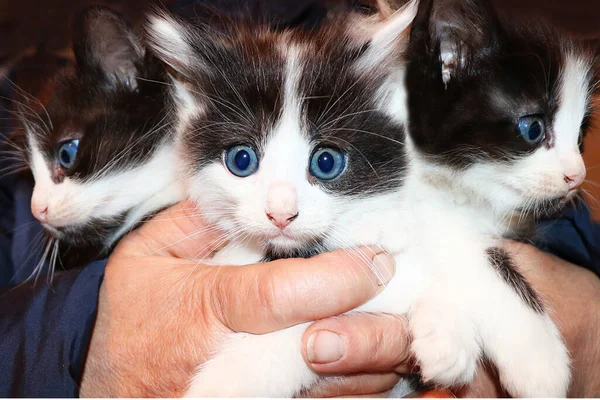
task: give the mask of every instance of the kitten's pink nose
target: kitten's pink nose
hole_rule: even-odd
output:
[[[298,217],[298,213],[294,214],[288,213],[273,213],[271,214],[267,213],[267,216],[272,223],[280,229],[282,230]]]
[[[48,209],[47,205],[38,205],[34,202],[32,202],[32,213],[34,217],[38,220],[43,223],[47,223],[47,215]]]
[[[581,186],[585,180],[586,175],[585,172],[582,174],[565,175],[564,178],[565,182],[569,184],[569,190],[574,190]]]
[[[286,227],[294,220],[298,217],[298,204],[296,191],[294,187],[284,184],[274,184],[269,190],[267,198],[267,203],[265,212],[269,220],[280,229],[284,229]]]

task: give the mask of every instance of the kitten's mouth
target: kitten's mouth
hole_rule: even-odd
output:
[[[322,251],[321,239],[318,237],[308,238],[307,235],[295,234],[288,232],[281,231],[276,234],[264,238],[264,247],[267,255],[266,259],[272,260],[280,258],[287,258],[300,257],[305,258],[317,254]]]
[[[50,225],[46,223],[42,223],[42,227],[54,237],[59,239],[62,238],[63,234],[63,231]]]

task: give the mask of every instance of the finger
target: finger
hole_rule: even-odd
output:
[[[301,397],[314,398],[322,398],[346,396],[351,396],[370,395],[384,393],[390,391],[400,379],[400,375],[393,373],[385,374],[359,375],[343,377],[329,377],[324,379],[316,386],[307,392],[303,393]]]
[[[258,334],[271,332],[301,323],[329,317],[354,309],[379,293],[394,274],[394,261],[387,253],[368,248],[361,248],[351,252],[342,250],[322,254],[309,259],[288,259],[242,267],[220,267],[212,269],[211,290],[206,292],[210,297],[213,311],[227,327],[238,332],[248,332]]]
[[[124,239],[129,252],[134,252],[138,255],[148,255],[169,256],[187,259],[202,259],[224,245],[224,241],[219,240],[222,236],[221,232],[214,226],[209,226],[204,220],[201,213],[191,201],[184,201],[163,211]]]
[[[409,373],[413,371],[411,359],[407,321],[405,317],[385,314],[374,314],[356,313],[315,322],[304,332],[302,352],[306,362],[315,372],[320,373],[342,375],[361,372],[382,372],[395,371],[399,373]]]

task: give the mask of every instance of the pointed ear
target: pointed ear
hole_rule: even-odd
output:
[[[395,52],[402,50],[401,39],[408,30],[417,12],[419,0],[411,0],[402,7],[393,12],[390,5],[387,1],[377,0],[374,6],[377,10],[381,21],[367,28],[367,32],[368,48],[363,57],[363,64],[375,66],[379,65]]]
[[[146,25],[146,36],[149,49],[161,60],[179,75],[185,78],[189,78],[196,71],[204,65],[204,60],[200,59],[199,51],[203,49],[196,48],[205,42],[200,36],[197,28],[190,23],[167,12],[163,11],[158,11],[148,16],[148,21]]]
[[[132,90],[137,90],[137,78],[143,65],[145,51],[140,39],[125,19],[119,14],[105,7],[95,6],[86,9],[76,18],[74,37],[74,53],[80,68],[84,73],[99,74],[106,82],[109,89],[124,88]]]
[[[447,85],[456,74],[459,69],[463,68],[472,57],[485,53],[485,49],[493,45],[498,34],[500,25],[494,8],[489,0],[422,0],[411,31],[411,43],[431,51],[438,51],[441,64],[443,82]]]

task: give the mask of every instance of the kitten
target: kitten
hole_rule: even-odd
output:
[[[333,248],[380,242],[378,224],[387,224],[391,204],[397,203],[407,161],[397,147],[404,139],[404,128],[378,109],[391,87],[399,90],[396,102],[401,103],[402,86],[390,65],[396,63],[393,53],[403,49],[395,44],[417,11],[413,4],[374,32],[369,41],[359,41],[354,18],[333,22],[310,32],[270,30],[264,27],[233,25],[229,33],[205,25],[195,26],[168,14],[150,17],[148,32],[151,49],[174,70],[180,83],[176,92],[180,106],[189,116],[188,127],[177,140],[189,179],[190,195],[210,221],[230,234],[231,243],[210,262],[217,264],[243,264],[284,257],[304,257]],[[306,325],[302,325],[290,330],[262,336],[240,334],[232,337],[231,345],[206,364],[188,392],[189,396],[292,396],[317,378],[302,361],[299,339]],[[347,237],[349,229],[361,225],[363,231],[355,238]],[[246,338],[252,342],[250,349],[243,344]],[[234,376],[233,381],[225,377],[226,370]],[[374,255],[356,253],[360,258]],[[271,368],[281,369],[275,376]]]
[[[105,256],[118,239],[138,224],[144,216],[180,200],[183,192],[173,180],[176,161],[172,143],[176,119],[165,82],[166,74],[159,61],[146,52],[141,41],[123,17],[104,7],[91,7],[77,18],[74,35],[74,51],[77,63],[75,69],[66,70],[56,78],[54,91],[48,106],[37,117],[24,119],[26,135],[26,156],[35,180],[31,206],[33,215],[40,221],[50,237],[44,257],[51,251],[55,260],[57,252],[66,268],[83,265],[93,259]]]
[[[229,233],[231,243],[213,258],[214,264],[248,264],[264,259],[310,255],[327,250],[377,244],[395,256],[397,271],[383,293],[356,311],[408,314],[412,347],[425,381],[448,386],[471,383],[480,360],[485,356],[497,365],[503,386],[514,396],[566,396],[570,376],[567,350],[541,299],[518,272],[507,254],[499,248],[500,239],[512,231],[511,218],[549,205],[560,207],[583,179],[584,170],[577,145],[580,131],[586,128],[591,84],[590,59],[564,38],[558,47],[554,42],[540,41],[536,30],[515,31],[501,24],[486,0],[422,0],[412,30],[405,61],[397,55],[407,44],[402,34],[418,10],[414,1],[381,24],[356,34],[356,20],[334,23],[309,34],[238,27],[226,34],[164,15],[151,17],[148,31],[152,50],[179,75],[178,98],[190,124],[178,140],[189,179],[190,195],[210,221]],[[307,324],[264,335],[232,334],[193,379],[187,396],[294,396],[319,380],[302,359],[300,345]],[[350,250],[359,258],[373,259],[373,255]]]

